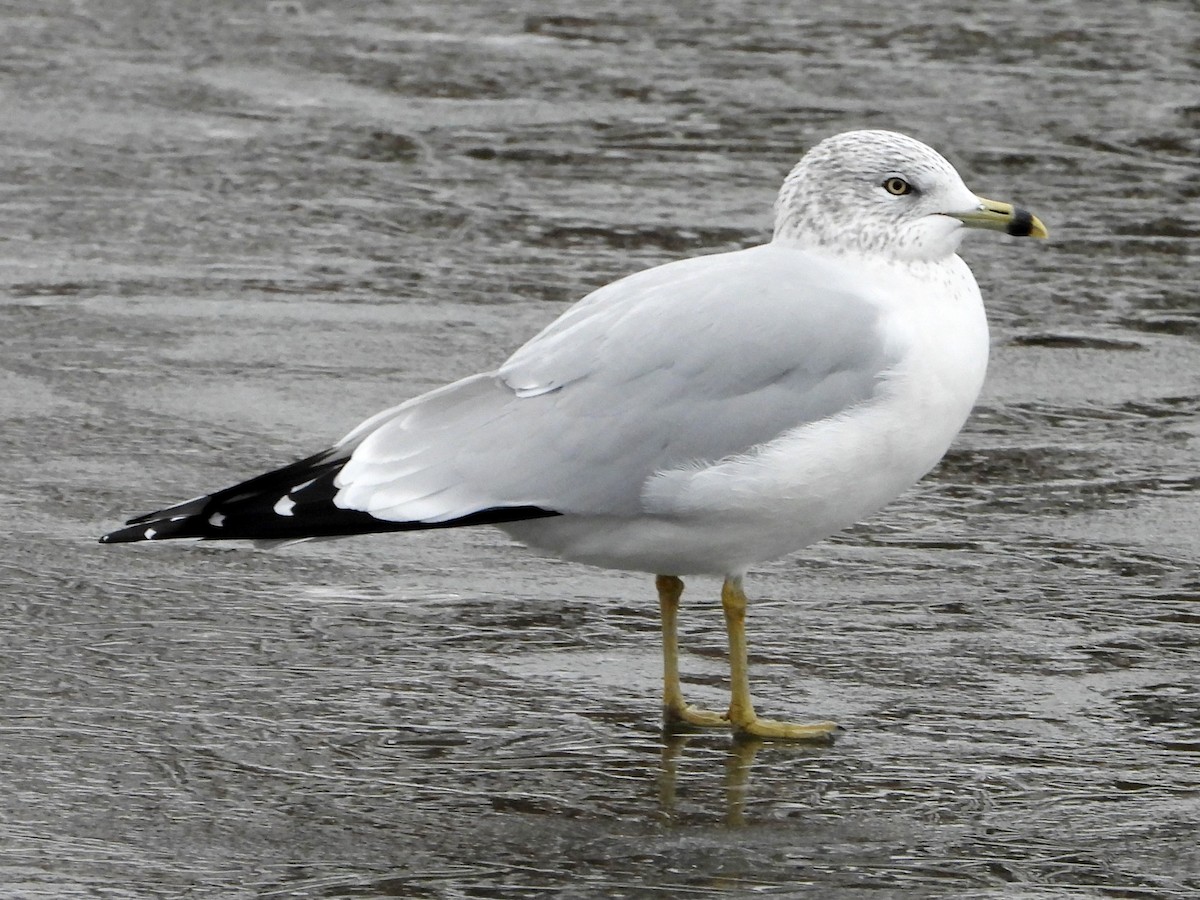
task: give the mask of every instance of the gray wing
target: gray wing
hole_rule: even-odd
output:
[[[840,265],[793,248],[766,246],[672,263],[620,280],[588,296],[519,350],[496,372],[473,376],[377,415],[340,442],[354,449],[337,479],[337,505],[391,521],[445,522],[498,506],[534,506],[563,513],[628,515],[640,512],[644,482],[657,473],[681,467],[701,467],[750,450],[793,428],[835,414],[873,397],[891,360],[879,332],[877,306],[853,287],[850,273]]]

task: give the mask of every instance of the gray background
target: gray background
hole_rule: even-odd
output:
[[[1194,2],[683,3],[494,4],[14,2],[0,6],[0,404],[5,534],[0,573],[0,894],[15,897],[607,897],[745,895],[836,897],[1195,897],[1200,890],[1200,633],[1197,316],[1199,49]],[[900,501],[853,532],[753,574],[752,669],[764,713],[839,719],[848,730],[834,748],[732,747],[724,734],[664,743],[658,731],[658,638],[651,580],[537,559],[490,531],[363,538],[272,553],[212,545],[98,547],[96,537],[122,520],[316,450],[380,407],[498,361],[585,291],[645,265],[762,242],[778,182],[804,149],[825,135],[861,126],[898,128],[942,149],[979,193],[1028,205],[1050,226],[1048,243],[975,235],[964,248],[988,301],[995,345],[990,378],[976,413],[942,467]],[[715,582],[696,580],[685,597],[684,664],[692,696],[719,705],[726,666]]]

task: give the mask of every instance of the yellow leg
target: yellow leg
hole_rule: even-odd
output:
[[[680,599],[684,586],[682,580],[675,576],[657,576],[656,581],[660,605],[663,642],[664,684],[663,698],[665,723],[669,726],[680,724],[707,727],[728,725],[728,721],[721,714],[688,705],[683,698],[679,677],[678,662],[677,617]]]
[[[731,701],[727,718],[737,734],[760,738],[794,740],[829,740],[838,728],[835,723],[826,721],[808,724],[798,724],[759,718],[755,712],[749,689],[748,655],[745,631],[746,599],[740,577],[730,577],[725,580],[722,590],[722,605],[725,617],[730,649]]]

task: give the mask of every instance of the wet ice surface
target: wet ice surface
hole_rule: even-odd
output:
[[[664,5],[604,3],[525,17],[467,5],[206,4],[191,12],[97,1],[57,9],[25,2],[5,9],[3,211],[0,403],[9,538],[1,563],[0,881],[7,896],[518,897],[769,895],[960,897],[1193,897],[1200,889],[1200,608],[1198,479],[1196,65],[1192,4],[1161,2],[1118,10],[1066,2],[979,9],[928,3],[921,15],[852,1],[823,19],[747,1],[678,17]],[[751,577],[752,677],[764,713],[838,719],[848,730],[833,747],[733,746],[723,734],[664,742],[657,727],[659,645],[651,580],[533,558],[489,531],[358,539],[270,553],[215,546],[98,547],[95,537],[122,519],[312,451],[374,410],[497,361],[587,289],[652,263],[762,241],[777,183],[803,149],[829,133],[862,126],[900,128],[944,150],[979,193],[1029,205],[1050,225],[1049,243],[972,239],[964,249],[988,300],[996,345],[986,396],[946,462],[918,488],[864,526]],[[690,581],[683,620],[686,684],[695,699],[719,706],[725,672],[715,581]]]

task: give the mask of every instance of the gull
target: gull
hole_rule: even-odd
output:
[[[662,622],[665,721],[669,727],[727,727],[738,735],[780,740],[829,740],[839,727],[833,722],[792,723],[758,717],[749,688],[743,578],[752,566],[799,550],[871,515],[912,485],[939,461],[964,423],[983,383],[988,355],[988,329],[979,287],[957,250],[967,228],[1046,238],[1045,226],[1028,211],[974,195],[945,158],[917,140],[888,131],[852,131],[821,140],[791,169],[777,198],[773,239],[751,248],[675,261],[624,277],[585,296],[495,369],[438,388],[372,416],[326,450],[234,486],[138,517],[100,539],[107,543],[189,538],[282,542],[368,533],[492,525],[536,551],[591,565],[654,574]],[[689,705],[681,692],[676,631],[684,575],[718,575],[729,646],[730,706],[722,713]]]

